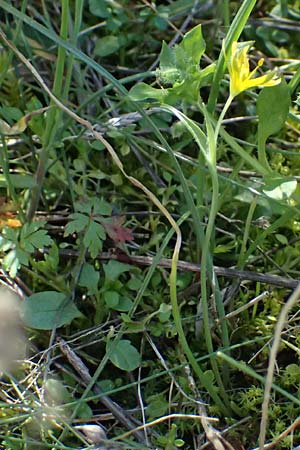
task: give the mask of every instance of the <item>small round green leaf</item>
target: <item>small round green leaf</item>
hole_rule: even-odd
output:
[[[110,260],[108,263],[103,266],[104,272],[105,272],[105,276],[107,280],[117,280],[122,273],[127,272],[131,270],[131,266],[127,264],[125,264],[115,260]]]
[[[97,40],[94,52],[95,55],[102,57],[104,57],[114,53],[120,48],[120,45],[119,40],[117,36],[110,35],[104,37]]]
[[[88,288],[88,292],[92,294],[96,294],[98,290],[98,284],[100,277],[99,271],[96,270],[93,265],[86,263],[85,263],[82,268],[78,282],[79,286]]]
[[[110,361],[117,367],[123,370],[127,371],[131,371],[139,367],[140,363],[140,355],[136,348],[133,346],[129,340],[121,340],[117,342],[111,341],[107,344],[107,351]]]
[[[118,305],[119,301],[119,296],[118,292],[114,291],[107,291],[104,293],[104,297],[106,305],[110,308],[113,309]]]

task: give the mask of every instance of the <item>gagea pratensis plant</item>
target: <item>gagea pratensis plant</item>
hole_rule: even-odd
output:
[[[233,41],[229,55],[226,55],[225,49],[223,43],[223,49],[229,74],[230,82],[229,96],[220,115],[219,122],[222,120],[230,105],[233,99],[241,93],[252,88],[258,87],[259,88],[270,87],[275,86],[281,83],[281,78],[276,70],[270,71],[265,74],[260,76],[256,76],[257,72],[264,62],[263,58],[259,59],[257,66],[250,72],[250,68],[248,52],[254,42],[255,41],[239,42]]]
[[[225,314],[217,279],[213,269],[213,235],[219,200],[219,179],[217,171],[217,154],[219,135],[226,136],[230,145],[254,170],[265,177],[272,174],[265,153],[265,144],[268,137],[283,126],[289,107],[289,94],[287,86],[275,69],[258,76],[258,72],[265,61],[261,58],[254,69],[250,70],[249,56],[248,54],[253,42],[241,42],[233,41],[231,45],[224,44],[220,54],[220,60],[224,57],[229,74],[229,94],[221,112],[217,119],[211,115],[201,97],[201,88],[213,86],[214,80],[215,63],[201,69],[200,60],[206,48],[200,24],[186,34],[180,44],[170,48],[164,42],[160,55],[160,66],[157,72],[160,87],[156,88],[141,82],[131,89],[130,95],[133,100],[146,102],[148,104],[158,103],[161,109],[174,115],[186,128],[199,148],[199,167],[203,166],[203,159],[211,177],[211,201],[208,220],[204,229],[200,213],[197,221],[193,215],[194,226],[201,230],[202,236],[197,242],[201,255],[201,298],[198,313],[202,312],[203,322],[203,330],[208,354],[213,354],[215,349],[212,340],[208,301],[212,288],[213,290],[220,326],[220,334],[223,347],[230,347],[226,320],[222,320]],[[232,102],[238,95],[252,88],[266,88],[270,93],[270,98],[258,97],[258,111],[259,121],[264,125],[258,127],[258,158],[247,153],[222,127],[222,121]],[[226,391],[226,368],[221,375],[215,359],[211,357],[211,364],[219,393],[223,403],[223,411],[230,407]],[[195,368],[195,360],[186,340],[181,327],[177,327],[179,339],[191,366]],[[205,131],[192,119],[188,117],[189,106],[198,107],[204,118]],[[201,203],[204,180],[199,177],[196,195],[193,191],[191,195],[196,198],[194,207],[197,212],[206,206]],[[284,110],[274,116],[270,102],[273,97],[276,104],[284,104]],[[177,299],[171,298],[175,324],[179,320]],[[210,394],[212,398],[216,388],[212,386]]]

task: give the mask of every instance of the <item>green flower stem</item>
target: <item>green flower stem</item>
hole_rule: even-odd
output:
[[[176,241],[173,253],[171,267],[171,271],[169,280],[170,284],[170,297],[172,309],[172,312],[180,344],[190,364],[198,377],[200,381],[216,404],[224,414],[229,414],[230,408],[227,407],[219,396],[214,386],[211,382],[205,375],[198,364],[187,342],[182,325],[180,311],[177,298],[177,267],[179,256],[179,252],[181,247],[182,237],[180,229],[176,222],[165,207],[148,189],[135,179],[127,175],[123,168],[122,164],[120,167],[123,174],[145,193],[165,216],[176,233]]]
[[[219,388],[223,398],[221,407],[220,400],[215,400],[215,387],[209,383],[206,382],[205,377],[188,345],[182,328],[179,308],[177,304],[176,291],[176,282],[173,268],[170,278],[171,299],[173,315],[180,342],[185,353],[193,369],[199,377],[200,381],[206,388],[211,396],[223,411],[230,409],[227,395],[223,385],[221,377],[218,371],[218,368],[213,361],[215,375]],[[218,194],[218,181],[215,162],[212,166],[212,161],[216,161],[216,154],[214,133],[214,129],[211,124],[211,120],[203,105],[198,105],[205,115],[208,128],[210,132],[210,155],[207,151],[207,138],[201,129],[197,124],[175,108],[167,105],[163,105],[164,109],[169,111],[175,115],[186,127],[193,137],[206,161],[210,172],[212,171],[215,173],[217,185],[214,186],[214,192]],[[218,312],[221,319],[224,315],[224,307],[219,292],[217,281],[213,273],[212,259],[209,251],[206,251],[204,273],[208,273],[209,278],[214,286]],[[229,341],[226,321],[222,321],[222,337],[224,346],[229,347]],[[202,249],[205,241],[204,233],[200,227],[203,237],[200,242]],[[207,333],[207,339],[211,340],[210,329]],[[209,348],[213,350],[212,340],[207,352],[210,353]],[[217,196],[214,203],[217,208]],[[206,309],[208,312],[207,301],[207,295],[206,298]],[[208,239],[208,250],[210,239]],[[217,209],[213,214],[216,215]]]
[[[180,311],[177,299],[177,268],[179,253],[181,247],[182,237],[180,229],[178,225],[169,212],[154,194],[145,186],[132,176],[127,175],[121,162],[113,149],[107,141],[103,138],[101,134],[94,131],[94,136],[103,142],[112,155],[115,162],[124,176],[135,186],[142,190],[152,202],[163,214],[167,219],[174,230],[176,234],[176,241],[172,258],[170,278],[170,297],[173,316],[180,344],[187,357],[188,361],[199,378],[200,381],[216,404],[224,414],[229,414],[229,409],[223,402],[216,391],[215,387],[205,375],[198,364],[186,340],[182,325]]]
[[[213,234],[216,215],[218,211],[218,197],[219,191],[218,176],[215,170],[211,170],[210,172],[212,180],[212,197],[208,222],[202,249],[201,266],[201,275],[200,279],[201,285],[201,301],[203,322],[204,334],[208,353],[210,354],[214,353],[209,316],[207,284],[207,279],[213,279],[213,273],[208,274],[208,264],[207,264],[210,254],[210,247],[211,239]],[[228,405],[229,402],[219,370],[217,363],[212,357],[211,362],[212,368],[223,399]],[[225,316],[224,311],[219,318],[220,319]],[[226,341],[228,341],[228,331],[226,334]]]
[[[229,96],[225,104],[217,122],[214,128],[204,105],[200,104],[200,108],[204,114],[206,123],[208,148],[207,153],[207,162],[212,184],[212,197],[209,216],[204,240],[202,248],[201,267],[201,301],[203,320],[204,333],[207,349],[210,354],[214,352],[210,326],[208,301],[207,282],[207,278],[211,280],[214,292],[219,318],[221,321],[225,314],[224,306],[217,287],[217,281],[213,271],[213,267],[210,263],[209,267],[207,262],[213,259],[210,253],[210,247],[214,229],[215,221],[218,210],[219,184],[216,166],[216,150],[219,133],[222,121],[232,101],[233,97]],[[227,404],[229,404],[229,400],[224,387],[217,363],[214,359],[211,359],[211,363],[222,397]],[[221,328],[223,345],[229,347],[229,340],[227,324],[222,320],[223,327]],[[225,382],[228,377],[225,370]]]
[[[214,137],[215,139],[215,143],[217,143],[220,130],[222,123],[223,120],[232,102],[234,97],[230,95],[229,96],[225,104],[218,119],[215,129],[215,133]]]
[[[191,366],[198,377],[201,383],[216,404],[224,414],[229,414],[229,408],[223,403],[210,379],[205,376],[188,344],[182,327],[181,316],[179,307],[177,299],[177,291],[176,287],[177,277],[177,266],[178,260],[179,248],[177,245],[174,250],[172,261],[170,277],[170,293],[173,317],[181,346]]]
[[[256,3],[256,0],[244,0],[233,20],[226,37],[224,46],[226,53],[230,47],[233,41],[237,41],[239,37],[244,29],[246,23]],[[221,52],[218,60],[216,68],[212,85],[210,91],[209,100],[208,98],[207,108],[210,113],[214,111],[217,100],[219,93],[220,83],[224,73],[225,69],[225,59],[224,52]]]

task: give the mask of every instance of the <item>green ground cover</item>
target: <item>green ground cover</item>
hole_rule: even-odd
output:
[[[299,287],[300,238],[299,140],[300,134],[300,5],[298,1],[249,1],[238,2],[189,0],[151,1],[110,0],[0,1],[0,137],[0,250],[1,264],[0,317],[0,446],[4,449],[179,449],[297,449],[300,444]]]

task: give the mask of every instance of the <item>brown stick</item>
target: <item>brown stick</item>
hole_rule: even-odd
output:
[[[266,274],[255,272],[217,266],[214,266],[215,275],[226,277],[224,278],[238,278],[242,280],[248,280],[290,289],[296,288],[299,284],[299,280],[270,274]],[[114,259],[131,265],[152,266],[154,258],[147,256],[140,256],[128,255],[121,253],[102,252],[96,257],[100,260],[109,260]],[[180,260],[179,260],[177,266],[178,270],[196,272],[201,272],[201,265]],[[171,259],[163,258],[158,262],[158,267],[171,268]],[[60,250],[60,254],[64,256],[75,257],[77,252],[71,250]]]

